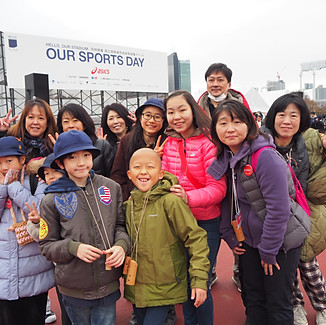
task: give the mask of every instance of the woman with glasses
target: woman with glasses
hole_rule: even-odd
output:
[[[131,191],[133,187],[133,183],[129,179],[127,175],[127,171],[129,168],[129,160],[133,153],[138,149],[146,147],[154,149],[160,134],[162,137],[160,142],[162,142],[166,136],[163,134],[166,127],[165,112],[162,99],[156,98],[150,98],[141,106],[135,111],[136,121],[132,131],[123,136],[121,139],[111,172],[111,178],[121,185],[123,197],[124,201],[128,199]]]

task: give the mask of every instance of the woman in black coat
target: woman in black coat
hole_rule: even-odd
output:
[[[115,154],[110,143],[103,139],[98,139],[96,135],[94,122],[90,116],[85,109],[81,106],[77,104],[73,103],[69,103],[61,108],[58,113],[57,120],[57,124],[59,133],[66,132],[73,129],[83,131],[92,139],[93,145],[101,150],[101,154],[95,158],[93,164],[93,168],[96,174],[99,174],[104,176],[109,177],[110,175]]]

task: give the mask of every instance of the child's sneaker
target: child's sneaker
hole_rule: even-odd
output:
[[[237,286],[238,291],[241,293],[241,284],[239,278],[234,275],[233,274],[232,279],[233,283]]]
[[[137,325],[137,320],[135,315],[133,311],[130,319],[128,325]]]
[[[57,318],[56,317],[56,316],[53,311],[50,310],[46,312],[45,319],[45,324],[49,324],[55,322]]]
[[[216,273],[216,267],[213,267],[212,269],[211,276],[209,282],[209,288],[211,289],[213,285],[217,282],[218,278],[217,274]]]
[[[168,312],[166,319],[164,323],[164,325],[174,325],[177,319],[176,311],[175,310],[175,306],[173,306],[175,305],[171,306]]]
[[[317,311],[316,314],[316,325],[326,325],[326,309],[325,309],[321,311]]]
[[[302,305],[298,305],[293,308],[294,313],[294,325],[308,325],[308,322],[306,316],[307,315]]]

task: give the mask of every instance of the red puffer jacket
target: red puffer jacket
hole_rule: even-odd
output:
[[[212,142],[203,135],[195,135],[186,139],[180,138],[177,134],[173,134],[173,136],[169,136],[167,141],[164,147],[164,151],[162,159],[162,169],[167,171],[177,176],[180,184],[186,191],[188,198],[188,204],[197,220],[207,220],[215,218],[220,215],[220,205],[222,200],[225,196],[227,187],[225,177],[218,181],[214,180],[206,171],[216,156],[216,149]],[[189,180],[182,165],[180,155],[178,149],[178,145],[182,145],[185,153],[187,163],[187,167],[192,176],[201,184],[201,188],[197,188]]]

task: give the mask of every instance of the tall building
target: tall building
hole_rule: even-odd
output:
[[[190,64],[190,60],[179,60],[179,83],[180,89],[186,90],[189,92],[191,92],[191,83]]]
[[[190,60],[178,60],[178,58],[177,53],[174,52],[168,56],[168,84],[169,92],[170,92],[181,89],[191,92],[191,85],[190,64]]]
[[[168,88],[169,92],[171,92],[180,89],[179,84],[179,62],[178,58],[177,53],[174,52],[168,56]]]

